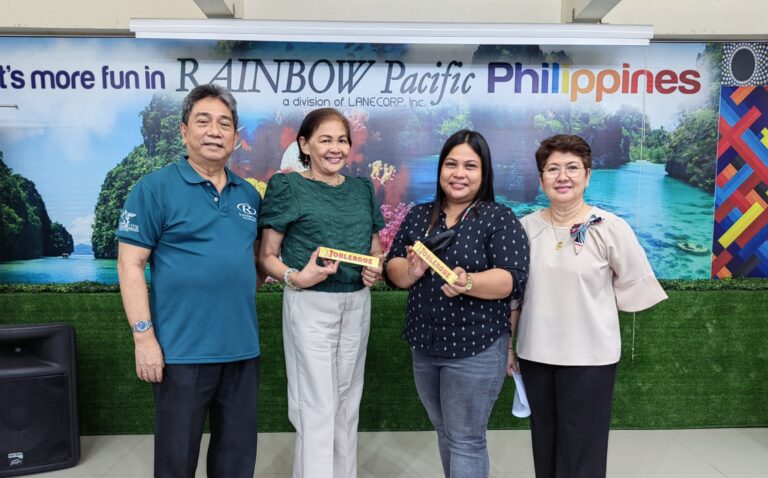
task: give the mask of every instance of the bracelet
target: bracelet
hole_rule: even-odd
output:
[[[283,281],[285,285],[294,290],[301,290],[302,288],[291,281],[289,277],[290,273],[294,272],[298,273],[299,271],[297,269],[289,267],[284,273],[283,277]]]

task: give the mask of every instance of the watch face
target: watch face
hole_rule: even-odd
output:
[[[143,332],[149,329],[149,323],[146,321],[140,321],[135,324],[134,329],[138,332]]]

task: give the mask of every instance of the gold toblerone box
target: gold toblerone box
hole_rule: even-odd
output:
[[[320,247],[318,256],[321,258],[339,261],[357,265],[366,266],[375,268],[379,267],[380,262],[380,258],[373,256],[365,255],[324,247]]]
[[[450,285],[453,285],[458,278],[457,274],[454,272],[431,251],[419,241],[416,241],[413,246],[413,250],[416,254],[418,256],[427,263],[432,270],[433,270]]]

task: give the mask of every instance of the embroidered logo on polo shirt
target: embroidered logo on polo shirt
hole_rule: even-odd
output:
[[[237,203],[237,208],[240,213],[240,217],[253,222],[257,222],[257,209],[248,203]]]
[[[131,224],[131,219],[137,215],[126,210],[123,210],[120,216],[119,221],[119,230],[129,232],[139,232],[139,226],[135,224]]]

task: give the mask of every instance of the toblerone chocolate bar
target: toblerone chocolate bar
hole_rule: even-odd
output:
[[[413,246],[413,250],[416,254],[418,256],[426,262],[432,270],[433,270],[450,285],[453,285],[458,278],[457,274],[454,272],[431,251],[419,241],[416,241]]]
[[[339,261],[362,266],[367,266],[375,268],[379,267],[380,261],[379,257],[360,254],[324,247],[320,247],[318,255],[321,258]]]

